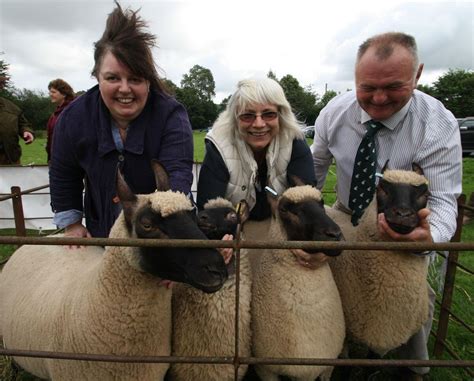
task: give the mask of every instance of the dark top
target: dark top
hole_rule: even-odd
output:
[[[55,110],[51,115],[47,123],[47,141],[46,146],[47,158],[48,162],[49,162],[51,158],[51,154],[53,135],[55,126],[59,117],[61,113],[66,107],[68,105],[72,102],[72,99],[65,99],[63,103],[61,105],[57,106]]]
[[[225,197],[230,174],[220,153],[212,142],[206,140],[206,154],[200,171],[197,196],[197,206],[201,210],[206,202],[217,197]],[[292,175],[299,177],[305,183],[311,185],[316,186],[316,180],[313,165],[312,154],[305,140],[295,139],[292,146],[292,154],[287,169],[287,179],[289,184],[293,184],[290,177]],[[264,188],[267,184],[267,164],[265,160],[258,168],[258,177],[259,181],[256,187],[256,203],[250,213],[249,218],[253,220],[262,220],[271,216],[271,211]]]
[[[129,126],[123,151],[119,152],[116,148],[112,135],[110,114],[101,97],[97,85],[72,103],[62,112],[55,129],[52,154],[49,171],[52,206],[54,212],[73,210],[84,211],[87,228],[93,237],[106,237],[118,215],[115,180],[117,166],[120,162],[125,179],[134,193],[145,194],[153,192],[157,187],[150,163],[153,158],[158,159],[168,172],[171,189],[189,194],[192,185],[193,145],[192,132],[188,116],[183,106],[171,97],[151,91],[143,111]],[[84,202],[81,195],[85,184]]]
[[[0,153],[4,161],[0,162],[0,165],[5,164],[15,164],[19,162],[21,155],[21,148],[19,144],[19,137],[23,138],[23,133],[27,131],[33,134],[32,126],[25,117],[21,109],[12,102],[0,96]]]

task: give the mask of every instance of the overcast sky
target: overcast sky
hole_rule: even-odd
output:
[[[163,75],[179,85],[183,75],[189,72],[191,67],[198,64],[211,70],[216,84],[216,102],[232,93],[238,80],[249,77],[265,76],[270,69],[280,78],[287,74],[294,75],[303,87],[310,85],[321,96],[326,88],[339,92],[353,87],[353,65],[357,48],[368,36],[387,31],[402,31],[411,34],[417,39],[420,59],[426,65],[420,83],[431,84],[450,68],[472,70],[474,66],[474,1],[429,1],[353,0],[349,1],[327,0],[270,0],[195,1],[120,0],[122,7],[141,8],[140,14],[149,24],[151,32],[157,36],[159,47],[154,54]],[[5,52],[0,58],[10,64],[11,79],[15,87],[47,92],[47,84],[54,78],[64,78],[77,91],[91,88],[96,82],[90,75],[93,64],[93,43],[101,37],[107,16],[114,8],[113,0],[0,0],[0,52]]]

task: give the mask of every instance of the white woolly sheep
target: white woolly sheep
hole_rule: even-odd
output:
[[[256,269],[252,291],[252,325],[253,331],[252,346],[255,357],[290,358],[337,358],[343,347],[345,332],[345,327],[342,306],[338,291],[327,262],[315,270],[302,267],[289,249],[268,249],[263,252],[260,265]],[[325,213],[320,191],[307,185],[293,187],[286,190],[278,200],[271,201],[273,216],[269,236],[273,240],[296,240],[315,241],[326,240],[337,241],[342,238],[339,228]],[[262,380],[269,381],[277,381],[279,375],[286,376],[299,381],[313,380],[319,376],[323,380],[329,380],[333,367],[323,366],[255,365],[255,369]],[[333,250],[325,252],[328,255],[338,255],[340,251]]]
[[[411,336],[419,330],[428,317],[428,303],[427,276],[428,258],[416,256],[406,251],[352,250],[345,250],[343,255],[337,258],[331,258],[330,263],[342,300],[345,316],[348,339],[367,345],[371,350],[381,355],[406,343]],[[418,173],[410,171],[386,170],[377,187],[377,195],[367,209],[356,227],[352,226],[350,215],[336,209],[328,209],[328,213],[339,225],[347,241],[381,241],[377,227],[377,214],[383,212],[390,226],[400,233],[408,233],[420,223],[416,211],[426,206],[428,192],[427,181],[419,167],[414,165]]]
[[[222,256],[215,249],[109,247],[105,248],[88,246],[75,250],[54,246],[23,246],[14,253],[0,275],[0,329],[6,348],[81,353],[128,355],[167,356],[171,351],[171,291],[159,284],[162,279],[183,281],[210,292],[218,290],[226,280],[227,272]],[[118,238],[132,237],[145,238],[183,238],[206,239],[198,228],[191,203],[184,194],[165,190],[160,184],[167,184],[167,178],[160,164],[153,162],[159,191],[149,195],[136,195],[131,192],[121,175],[117,173],[117,191],[124,210],[113,227],[109,237]],[[150,364],[78,361],[17,357],[15,362],[36,376],[53,380],[159,380],[164,378],[169,364]]]
[[[173,322],[172,353],[175,356],[233,356],[235,348],[235,296],[236,290],[235,261],[230,261],[229,266],[229,277],[222,289],[212,294],[207,294],[183,284],[174,285],[172,298]],[[237,225],[245,222],[248,216],[248,207],[245,202],[240,203],[242,212],[238,215],[231,202],[222,198],[217,198],[206,203],[203,210],[198,213],[198,225],[209,239],[220,239],[226,234],[231,234],[235,237]],[[250,320],[251,278],[248,257],[245,250],[240,250],[239,323],[239,356],[250,356],[251,341]],[[173,363],[170,369],[170,379],[183,381],[194,380],[219,381],[234,380],[234,365]],[[247,369],[247,365],[240,365],[238,372],[238,380],[242,379]]]

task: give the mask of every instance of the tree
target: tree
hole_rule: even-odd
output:
[[[318,106],[319,110],[322,110],[332,98],[333,98],[338,95],[337,94],[336,92],[332,90],[329,90],[325,92],[320,101],[318,102]]]
[[[48,119],[55,108],[55,105],[51,102],[49,98],[45,93],[24,89],[24,90],[14,89],[12,95],[13,96],[12,101],[18,105],[23,111],[25,116],[32,125],[35,130],[41,130],[46,129]]]
[[[435,91],[433,87],[429,85],[425,85],[419,84],[417,87],[418,90],[423,92],[434,97],[435,95]]]
[[[212,100],[208,101],[200,99],[200,94],[198,90],[190,87],[186,87],[182,88],[178,88],[176,94],[176,99],[185,106],[193,129],[203,129],[211,126],[217,117],[217,108]]]
[[[443,103],[445,107],[449,109],[456,117],[464,117],[474,115],[474,71],[470,71],[458,69],[456,70],[450,69],[447,73],[441,76],[433,83],[434,96]]]
[[[275,73],[270,69],[268,73],[267,72],[267,77],[273,79],[278,82],[278,80]]]
[[[177,88],[176,93],[176,98],[186,107],[191,123],[193,129],[202,129],[211,126],[217,117],[217,107],[212,100],[212,97],[215,96],[215,84],[213,76],[210,70],[199,65],[195,65],[190,70],[189,74],[185,74],[181,82],[181,88]]]
[[[10,98],[12,87],[10,81],[10,77],[8,72],[9,68],[9,64],[7,63],[2,59],[0,59],[0,77],[4,77],[5,79],[3,82],[3,88],[0,88],[0,96],[4,96],[5,97]],[[0,52],[0,54],[5,54],[2,52]]]
[[[316,95],[312,93],[310,89],[308,90],[301,87],[297,79],[291,75],[288,74],[280,79],[280,83],[285,93],[286,97],[298,119],[307,124],[314,124],[316,116]]]
[[[185,74],[181,82],[181,88],[191,88],[197,90],[199,98],[204,101],[211,101],[215,94],[215,84],[213,76],[210,70],[199,65],[194,65],[190,70],[189,74]]]
[[[217,107],[218,114],[219,114],[226,109],[228,103],[229,103],[231,96],[232,95],[229,95],[221,101],[221,102]]]
[[[166,78],[165,78],[161,81],[164,83],[166,90],[168,90],[171,95],[176,96],[176,95],[178,88],[179,87],[170,80]]]

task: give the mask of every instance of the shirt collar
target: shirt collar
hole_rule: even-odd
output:
[[[404,119],[407,114],[411,104],[412,100],[412,98],[409,99],[409,100],[402,109],[401,109],[389,118],[384,120],[378,121],[380,122],[387,128],[391,130],[395,129],[396,126]],[[372,119],[369,114],[367,114],[361,107],[361,124],[363,124],[371,120],[373,120]]]
[[[133,121],[131,123],[127,131],[127,138],[125,142],[122,146],[123,151],[127,151],[139,155],[144,152],[144,143],[146,126],[150,116],[148,115],[151,108],[150,99],[148,99],[145,108],[139,116]],[[109,112],[103,103],[102,99],[99,100],[100,105],[99,130],[99,143],[98,150],[101,157],[112,151],[118,149],[117,143],[114,139],[113,130],[113,123]]]

